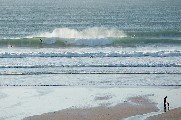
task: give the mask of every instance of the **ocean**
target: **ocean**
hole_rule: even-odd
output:
[[[181,0],[90,0],[43,0],[39,1],[35,0],[0,0],[0,86],[99,86],[101,87],[106,86],[110,87],[119,86],[181,86],[181,6]]]

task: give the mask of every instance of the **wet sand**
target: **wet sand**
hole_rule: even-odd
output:
[[[145,114],[146,113],[154,112],[158,111],[158,107],[157,109],[156,104],[150,101],[146,98],[139,96],[137,97],[135,97],[129,98],[122,103],[115,106],[104,105],[104,104],[98,107],[88,108],[71,108],[58,111],[49,113],[44,113],[46,114],[31,116],[23,119],[26,120],[68,120],[118,120],[132,116]],[[95,101],[100,100],[106,100],[110,98],[112,96],[97,96],[96,98],[95,96]]]
[[[33,119],[38,119],[47,117],[47,119],[51,118],[52,120],[60,119],[60,120],[65,119],[69,120],[84,119],[101,120],[114,119],[129,118],[126,120],[133,119],[142,119],[146,118],[150,116],[161,114],[163,110],[163,98],[168,95],[168,100],[170,104],[170,110],[181,107],[180,104],[181,97],[180,99],[181,87],[165,87],[157,88],[159,87],[154,87],[126,88],[99,88],[91,87],[87,88],[79,87],[48,87],[1,87],[0,96],[0,103],[0,109],[3,109],[0,112],[0,119],[13,120],[21,120],[25,118],[30,119],[29,115]]]
[[[149,120],[181,120],[181,108],[177,108],[173,109],[164,113],[157,115],[149,117]]]

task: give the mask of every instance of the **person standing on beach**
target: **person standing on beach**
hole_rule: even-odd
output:
[[[169,110],[169,102],[167,102],[168,112]]]
[[[167,95],[164,99],[164,110],[166,113],[166,105],[167,101],[166,103]]]

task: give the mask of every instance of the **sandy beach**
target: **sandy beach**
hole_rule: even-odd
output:
[[[152,116],[147,119],[152,120],[181,120],[181,108],[176,108],[174,109],[173,109],[164,113],[158,115]]]
[[[140,115],[151,112],[155,112],[159,110],[158,109],[156,106],[156,104],[151,102],[147,99],[143,97],[137,96],[139,97],[134,97],[130,98],[122,103],[115,106],[110,107],[106,105],[102,105],[98,107],[88,108],[67,109],[59,111],[49,113],[41,115],[34,116],[23,119],[25,120],[61,120],[59,119],[64,120],[118,120],[132,116],[136,115]],[[104,97],[96,97],[95,100],[106,100],[110,98],[106,96]]]
[[[181,35],[181,0],[0,0],[0,120],[149,120],[181,120]],[[170,108],[165,114],[165,108]]]
[[[61,118],[61,120],[118,120],[122,119],[129,120],[133,120],[139,118],[139,120],[144,120],[151,116],[160,114],[164,112],[163,105],[163,99],[167,94],[170,105],[170,111],[166,112],[166,114],[170,114],[174,113],[173,116],[180,116],[174,109],[180,107],[180,100],[181,87],[156,87],[127,87],[117,88],[119,87],[111,88],[105,87],[101,88],[93,87],[52,87],[54,86],[44,87],[0,87],[0,119],[5,120],[42,120],[57,120]]]

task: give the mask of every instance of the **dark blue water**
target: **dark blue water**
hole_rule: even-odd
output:
[[[164,86],[181,86],[181,68],[181,0],[91,0],[43,0],[39,1],[35,0],[0,0],[0,78],[0,86],[9,85],[91,85],[102,86],[106,85],[114,86],[131,85],[135,86],[139,85]]]
[[[157,36],[163,36],[163,34],[159,32],[168,32],[169,36],[173,37],[176,31],[177,38],[181,36],[180,31],[181,33],[181,4],[180,0],[112,0],[111,2],[108,0],[103,0],[99,1],[95,0],[70,0],[66,1],[60,0],[43,0],[39,1],[33,0],[1,0],[0,9],[0,38],[16,38],[39,34],[47,32],[51,32],[57,28],[68,28],[82,31],[81,30],[90,28],[95,27],[114,28],[126,32],[124,33],[135,32],[152,32],[153,35],[156,31]]]

